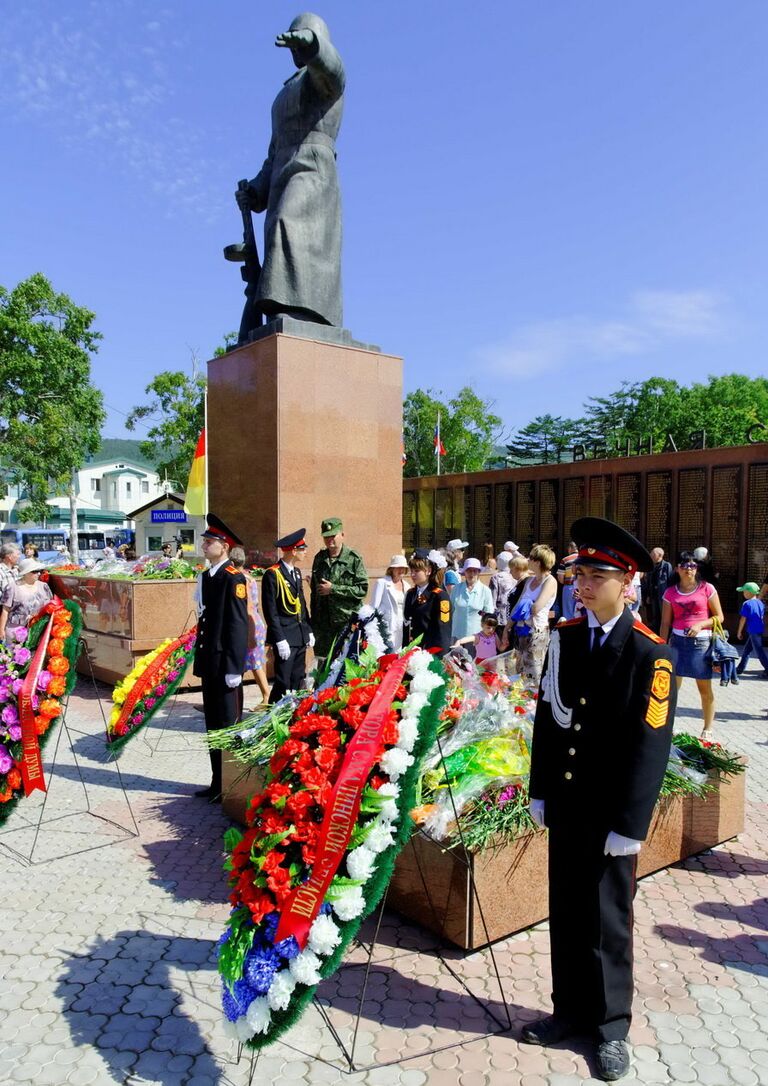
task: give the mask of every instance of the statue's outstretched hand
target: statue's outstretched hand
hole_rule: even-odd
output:
[[[315,36],[312,30],[306,29],[301,29],[293,31],[287,31],[276,36],[275,43],[276,47],[283,47],[292,49],[301,48],[305,48],[313,45],[315,41]]]

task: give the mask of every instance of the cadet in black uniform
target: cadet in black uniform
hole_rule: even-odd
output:
[[[635,538],[610,521],[589,517],[574,522],[571,535],[576,542],[575,582],[588,615],[560,625],[553,632],[541,685],[534,726],[530,781],[531,815],[549,830],[549,885],[553,1015],[525,1028],[522,1037],[529,1043],[552,1045],[577,1032],[596,1035],[598,1075],[607,1081],[621,1077],[630,1066],[625,1040],[629,1029],[633,991],[632,956],[633,903],[637,857],[648,831],[670,752],[676,693],[670,650],[655,633],[635,621],[623,598],[635,572],[652,569],[651,556]]]
[[[452,610],[449,594],[443,586],[443,580],[447,563],[444,557],[437,552],[419,548],[408,563],[414,585],[406,594],[404,604],[403,644],[406,645],[422,634],[421,647],[440,656],[451,647],[451,626]]]
[[[208,528],[202,533],[202,550],[211,565],[199,577],[199,613],[193,671],[201,679],[206,730],[213,731],[232,725],[238,718],[238,688],[241,684],[248,639],[247,590],[245,576],[228,562],[230,547],[243,544],[218,517],[210,513],[207,517]],[[221,776],[222,754],[220,750],[209,750],[212,772],[211,786],[194,794],[213,801],[220,798],[222,783]]]
[[[283,552],[281,560],[266,570],[262,578],[261,593],[262,610],[267,629],[266,641],[274,647],[274,679],[269,701],[274,704],[289,690],[300,689],[304,684],[306,672],[306,648],[314,646],[314,636],[310,628],[307,607],[303,590],[301,571],[298,567],[307,549],[304,539],[305,529],[301,529],[276,541],[275,545]]]

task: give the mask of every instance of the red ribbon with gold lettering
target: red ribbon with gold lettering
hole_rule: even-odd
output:
[[[363,790],[380,748],[383,730],[396,692],[403,679],[411,653],[399,658],[389,667],[370,704],[365,718],[349,744],[323,820],[317,846],[316,857],[309,880],[293,890],[283,910],[274,938],[276,943],[290,936],[295,938],[301,949],[306,945],[310,929],[344,855],[358,816]]]
[[[25,796],[37,789],[46,791],[40,747],[35,725],[35,714],[33,706],[33,698],[48,646],[53,622],[53,614],[51,613],[34,653],[19,696],[19,711],[22,734],[22,757],[21,770]],[[50,608],[51,611],[59,608]]]

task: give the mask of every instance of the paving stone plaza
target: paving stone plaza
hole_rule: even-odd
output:
[[[464,982],[464,988],[432,952],[433,938],[387,911],[379,928],[355,1049],[355,1066],[378,1065],[346,1076],[338,1043],[315,1007],[252,1067],[223,1032],[214,949],[228,912],[222,870],[222,835],[229,822],[219,809],[191,796],[209,777],[198,694],[186,693],[141,737],[129,744],[119,762],[128,808],[115,767],[104,755],[102,711],[107,711],[110,690],[80,681],[71,699],[40,833],[34,829],[37,796],[20,805],[0,836],[3,877],[3,968],[0,990],[0,1083],[104,1085],[114,1083],[183,1086],[284,1082],[486,1086],[517,1082],[525,1086],[571,1086],[596,1080],[582,1048],[565,1043],[545,1051],[516,1041],[521,1026],[547,1010],[550,983],[546,924],[518,935],[493,948],[513,1028],[491,1034],[505,1013],[488,953],[444,952],[443,959]],[[641,881],[636,902],[636,995],[630,1040],[634,1061],[627,1080],[643,1083],[693,1082],[716,1086],[768,1084],[768,684],[753,664],[738,687],[719,690],[716,739],[749,757],[746,831],[739,839]],[[357,1005],[367,949],[364,945],[320,992],[326,1012],[345,1044]],[[697,730],[698,700],[692,680],[683,685],[676,727]],[[374,932],[370,920],[362,935],[364,944]]]

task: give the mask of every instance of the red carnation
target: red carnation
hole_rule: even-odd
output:
[[[281,772],[292,758],[301,753],[307,749],[307,744],[295,738],[290,738],[284,742],[272,757],[270,761],[270,770],[275,777]]]
[[[301,701],[297,707],[296,712],[296,717],[302,717],[310,711],[315,706],[316,702],[314,696],[309,696]]]
[[[337,697],[339,692],[337,687],[331,687],[318,692],[316,699],[319,704],[332,700]]]
[[[269,784],[265,790],[265,792],[272,804],[277,799],[288,796],[291,791],[289,785],[278,781],[274,781]]]
[[[354,730],[358,729],[365,719],[365,714],[362,710],[350,706],[340,711],[340,716],[347,725]]]
[[[327,783],[327,775],[318,768],[313,768],[306,770],[302,770],[299,775],[303,783],[307,789],[318,789]]]
[[[339,756],[333,751],[325,747],[319,747],[314,753],[314,759],[318,767],[323,770],[326,774],[330,774],[336,767],[339,761]]]
[[[286,802],[286,809],[294,820],[298,821],[306,818],[310,810],[315,804],[316,800],[314,795],[307,791],[304,790],[296,792],[290,796]]]
[[[377,687],[371,684],[359,687],[350,695],[348,702],[348,707],[358,707],[367,706],[373,699],[376,693]]]
[[[302,847],[302,858],[305,864],[310,867],[315,863],[316,857],[316,851],[314,847],[305,844]]]
[[[282,813],[271,808],[263,814],[260,823],[260,829],[262,834],[269,835],[283,832],[289,828],[289,824],[286,820]]]
[[[387,778],[379,774],[373,774],[369,779],[368,783],[373,789],[378,790],[383,784],[387,782]]]
[[[386,671],[393,662],[399,658],[394,652],[389,654],[386,654],[380,657],[378,661],[378,667],[380,671]]]
[[[318,742],[320,746],[329,748],[338,749],[341,743],[341,738],[338,731],[325,730],[320,733],[318,737]]]

